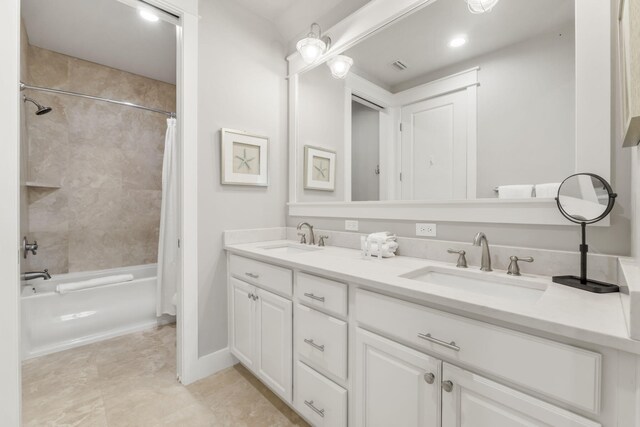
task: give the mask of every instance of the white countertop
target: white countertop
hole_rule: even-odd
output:
[[[292,254],[276,253],[263,248],[293,242],[282,240],[226,245],[225,249],[229,252],[267,262],[329,277],[341,281],[364,286],[413,300],[458,314],[468,314],[481,320],[504,322],[522,327],[634,353],[640,354],[640,341],[629,339],[620,293],[596,294],[553,283],[550,277],[522,274],[523,280],[544,281],[548,285],[546,290],[536,301],[518,301],[507,298],[480,294],[450,287],[399,277],[410,272],[427,267],[455,267],[455,264],[446,263],[417,258],[399,256],[382,260],[365,258],[358,250],[327,246],[316,251]],[[506,272],[496,270],[488,273],[481,272],[482,277],[494,276],[498,278],[506,276]]]

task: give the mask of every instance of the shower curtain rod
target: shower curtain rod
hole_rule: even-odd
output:
[[[39,91],[66,95],[105,102],[145,110],[166,115],[171,118],[175,118],[177,113],[152,108],[139,105],[128,102],[109,99],[68,91],[57,89],[35,86],[25,84],[21,82],[20,85],[20,90],[29,89]]]

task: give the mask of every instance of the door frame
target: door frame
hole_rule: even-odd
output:
[[[0,36],[4,42],[0,46],[0,56],[6,61],[0,69],[0,112],[4,124],[3,154],[0,158],[0,197],[10,208],[0,210],[0,308],[0,338],[4,348],[0,353],[0,418],[6,426],[20,426],[21,422],[20,285],[19,277],[20,265],[19,223],[20,213],[19,201],[20,97],[19,85],[20,77],[20,44],[21,0],[6,0],[0,20]],[[150,4],[180,17],[180,28],[178,32],[177,105],[179,139],[181,147],[181,239],[182,281],[178,287],[178,348],[177,355],[178,377],[183,384],[191,383],[206,373],[198,354],[198,303],[197,180],[198,26],[198,0],[145,0]]]

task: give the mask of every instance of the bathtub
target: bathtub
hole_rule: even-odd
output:
[[[167,316],[156,318],[156,264],[145,265],[98,271],[55,275],[49,280],[37,279],[22,285],[21,299],[22,323],[22,347],[23,359],[36,357],[145,329],[174,320]],[[117,274],[133,274],[134,281],[118,283],[61,294],[55,291],[58,284],[109,276]]]

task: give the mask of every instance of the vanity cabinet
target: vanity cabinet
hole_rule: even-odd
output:
[[[249,369],[274,391],[287,401],[292,401],[292,302],[275,294],[232,277],[230,281],[230,348],[232,353]]]
[[[232,260],[229,272],[230,349],[236,357],[271,389],[314,426],[350,427],[474,427],[519,426],[590,427],[639,424],[627,422],[629,409],[620,419],[617,399],[624,393],[614,396],[607,392],[618,387],[619,377],[602,374],[619,369],[615,354],[604,347],[582,348],[428,307],[422,304],[316,275],[230,254]]]

